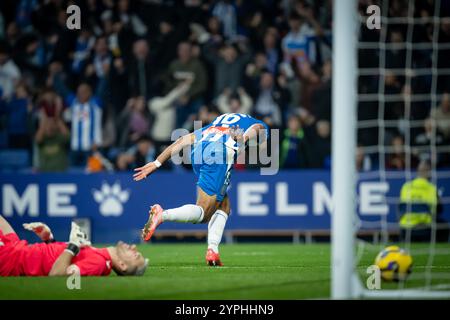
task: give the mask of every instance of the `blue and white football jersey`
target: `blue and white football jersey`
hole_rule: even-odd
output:
[[[194,173],[197,175],[198,179],[197,185],[205,192],[209,195],[216,195],[217,201],[222,201],[226,194],[230,182],[232,166],[236,158],[239,147],[236,141],[231,137],[229,129],[237,126],[245,134],[254,124],[262,124],[266,129],[265,138],[267,139],[269,132],[267,125],[263,122],[248,115],[236,113],[227,113],[218,117],[209,125],[195,131],[195,141],[191,155],[191,159]]]
[[[237,143],[230,135],[228,129],[232,127],[237,127],[245,133],[249,128],[255,124],[260,124],[264,126],[266,140],[269,133],[269,127],[263,122],[245,114],[235,113],[227,113],[219,116],[209,125],[197,130],[194,132],[196,139],[195,144],[200,142],[205,143],[218,142],[222,143],[231,148],[237,151],[238,147]]]
[[[80,103],[74,95],[69,95],[66,102],[70,107],[66,116],[69,117],[71,124],[71,151],[89,151],[94,144],[101,145],[102,141],[102,107],[100,101],[94,97],[85,103]]]

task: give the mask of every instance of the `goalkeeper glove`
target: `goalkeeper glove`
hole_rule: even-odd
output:
[[[74,256],[76,256],[79,252],[82,247],[91,245],[90,241],[87,238],[87,236],[79,226],[74,222],[72,222],[71,226],[71,230],[69,238],[69,242],[67,247],[66,250]]]
[[[24,229],[34,232],[41,240],[42,241],[46,243],[54,242],[55,241],[52,233],[50,228],[45,224],[41,222],[34,222],[30,223],[24,223],[23,225]]]

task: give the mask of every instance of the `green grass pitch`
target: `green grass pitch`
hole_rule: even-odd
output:
[[[140,245],[140,249],[150,260],[150,266],[143,277],[93,277],[81,278],[81,290],[68,290],[66,286],[66,278],[52,278],[44,277],[28,278],[22,277],[0,278],[0,299],[305,299],[328,298],[330,289],[330,244],[295,245],[289,244],[238,244],[221,246],[221,255],[225,266],[220,268],[207,267],[204,261],[205,244],[156,244]],[[439,280],[439,274],[450,274],[450,255],[436,255],[433,264],[433,275],[437,278],[432,284],[450,284],[450,280]],[[365,278],[365,268],[373,262],[378,247],[366,247],[359,265],[360,274]],[[412,275],[420,275],[427,264],[428,256],[422,254],[415,257],[413,253],[415,270]],[[419,286],[424,282],[420,278],[407,280],[406,287]],[[382,288],[394,288],[398,285],[382,283]],[[450,249],[449,244],[437,245],[441,249]],[[417,245],[411,249],[423,249],[427,246]]]

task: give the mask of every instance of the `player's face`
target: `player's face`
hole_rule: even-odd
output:
[[[127,266],[128,270],[134,270],[137,268],[143,267],[145,263],[145,259],[139,251],[137,250],[136,245],[132,245],[119,241],[116,246],[117,250],[117,253],[119,257]]]

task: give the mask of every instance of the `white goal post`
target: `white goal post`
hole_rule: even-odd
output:
[[[357,85],[358,77],[358,38],[360,23],[357,0],[341,0],[333,2],[333,60],[332,93],[332,177],[333,207],[331,219],[332,244],[331,257],[331,299],[350,299],[369,298],[391,299],[402,298],[406,299],[429,298],[450,298],[450,292],[447,288],[443,291],[426,288],[379,290],[372,290],[366,289],[357,272],[356,243],[356,230],[355,226],[357,207],[357,198],[356,189],[358,178],[356,167],[357,119],[358,89]],[[431,92],[432,99],[436,99],[436,92]],[[433,38],[433,50],[437,39]],[[388,18],[382,17],[382,24]],[[436,6],[438,7],[440,0],[436,0]],[[389,0],[381,0],[381,4]],[[379,68],[384,68],[383,64]]]
[[[356,15],[356,0],[333,1],[333,20],[332,111],[332,175],[333,213],[331,217],[332,265],[332,299],[347,299],[352,297],[352,285],[351,276],[354,271],[354,235],[353,220],[356,210],[356,161],[355,157],[356,147],[357,66],[357,47],[358,21]]]

